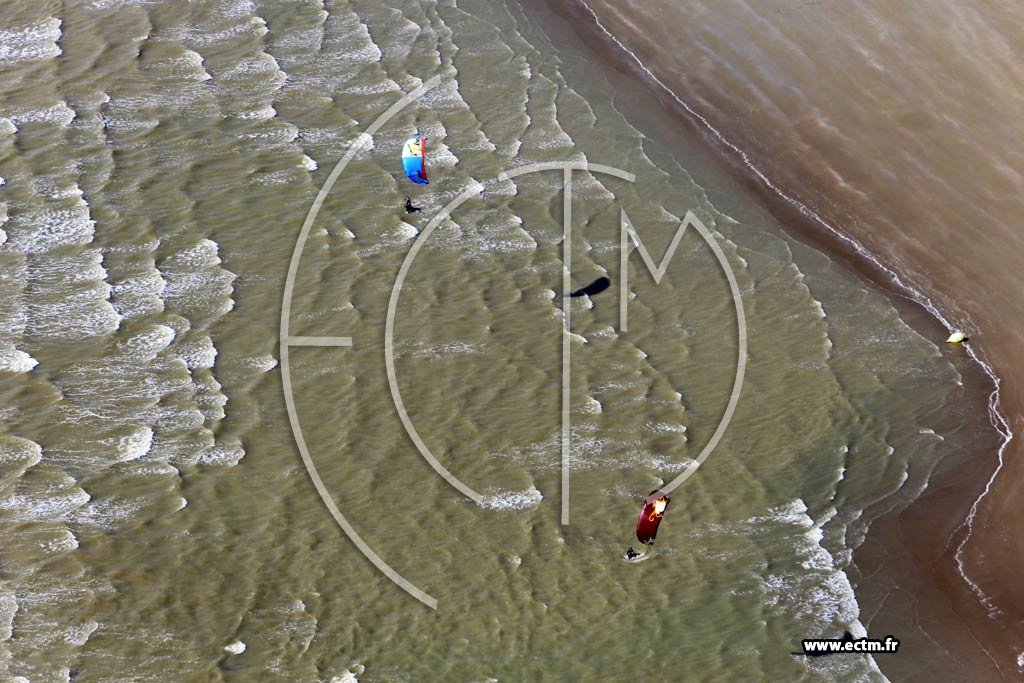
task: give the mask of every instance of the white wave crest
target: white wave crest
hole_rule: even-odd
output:
[[[543,497],[540,491],[531,486],[531,488],[524,490],[504,491],[490,490],[484,495],[480,505],[486,508],[494,510],[520,510],[535,507],[540,503]]]
[[[118,460],[122,462],[136,460],[147,454],[152,446],[154,433],[150,427],[146,426],[141,426],[125,436],[120,437],[117,447],[118,455]]]
[[[277,359],[272,354],[264,354],[264,355],[246,358],[242,360],[243,365],[259,372],[268,372],[277,367],[278,363]]]
[[[185,50],[181,55],[167,60],[172,72],[175,76],[184,80],[196,81],[200,82],[212,79],[212,76],[205,70],[203,57],[197,52],[190,50]]]
[[[21,373],[28,372],[38,365],[38,361],[33,358],[28,354],[13,347],[8,347],[4,348],[0,347],[0,372],[4,372]]]
[[[9,117],[10,122],[16,127],[20,127],[27,123],[45,123],[56,124],[62,127],[67,127],[76,118],[77,114],[66,102],[60,101],[43,109],[20,110],[12,113]]]
[[[218,353],[209,337],[202,337],[193,341],[178,344],[175,349],[178,356],[185,361],[189,369],[204,368],[210,368],[214,367],[216,357]]]
[[[17,469],[22,471],[39,463],[42,457],[42,450],[40,445],[27,439],[11,436],[1,436],[0,441],[0,471],[6,476],[10,470]]]
[[[13,636],[13,621],[18,609],[18,604],[14,595],[15,594],[5,591],[0,593],[0,641],[7,641]]]
[[[61,36],[61,19],[51,17],[17,28],[0,29],[0,64],[13,64],[21,62],[41,61],[59,56],[62,52],[57,43]]]
[[[166,325],[152,325],[147,329],[126,339],[118,344],[118,351],[127,357],[137,360],[151,360],[170,345],[175,337],[175,331]]]

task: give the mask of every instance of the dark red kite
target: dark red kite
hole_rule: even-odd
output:
[[[659,490],[654,490],[646,498],[638,519],[636,529],[636,534],[639,541],[644,544],[653,544],[661,521],[670,499]]]

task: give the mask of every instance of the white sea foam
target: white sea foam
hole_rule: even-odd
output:
[[[221,316],[231,310],[235,304],[230,297],[234,275],[219,266],[218,245],[211,240],[203,239],[197,243],[174,254],[160,264],[161,273],[166,283],[164,301],[186,315],[196,314]]]
[[[190,50],[186,50],[183,54],[169,60],[174,75],[183,79],[195,81],[204,81],[212,79],[212,76],[205,70],[203,57],[197,52]]]
[[[210,338],[205,336],[195,340],[177,344],[175,348],[177,355],[185,361],[189,369],[202,368],[210,368],[214,367],[216,357],[218,353]]]
[[[164,430],[173,431],[188,432],[201,429],[205,423],[205,417],[201,410],[196,407],[190,407],[171,412],[162,413],[159,417],[158,426]]]
[[[118,351],[125,356],[137,360],[146,361],[151,360],[170,345],[176,336],[173,329],[165,325],[151,325],[146,329],[125,339],[118,343]]]
[[[9,512],[13,518],[22,521],[53,521],[66,519],[76,510],[89,502],[91,498],[87,492],[76,486],[72,488],[58,488],[52,487],[42,491],[20,492],[6,499],[0,500],[0,508]]]
[[[123,319],[128,320],[156,315],[164,311],[164,302],[160,296],[167,285],[155,267],[149,267],[145,272],[116,281],[112,285],[111,291],[114,297],[112,303],[117,312]]]
[[[78,291],[67,291],[53,292],[60,296],[60,300],[41,305],[33,303],[28,306],[29,318],[28,324],[35,334],[53,339],[83,339],[105,335],[118,329],[120,318],[113,306],[106,299],[106,283],[97,282]]]
[[[264,124],[240,135],[240,139],[262,140],[272,144],[283,145],[293,142],[298,138],[300,133],[298,127],[293,124],[276,119],[267,119]]]
[[[464,110],[467,105],[458,90],[458,82],[456,78],[442,80],[442,82],[426,93],[421,99],[424,105],[433,110],[447,111]]]
[[[405,244],[419,235],[419,230],[414,226],[403,221],[399,225],[383,234],[373,245],[362,248],[357,252],[359,256],[363,257],[379,253],[396,246]]]
[[[801,499],[796,499],[743,521],[721,524],[710,524],[695,530],[697,538],[706,533],[735,535],[755,539],[762,539],[772,544],[764,548],[763,552],[793,555],[789,560],[769,563],[771,570],[760,579],[767,609],[784,612],[795,623],[816,624],[815,632],[828,633],[847,626],[856,637],[863,637],[867,632],[859,620],[860,610],[851,584],[840,562],[821,545],[824,524],[836,514],[834,509],[827,510],[817,523],[808,515],[806,505]],[[785,542],[780,542],[775,537],[785,531]]]
[[[39,444],[24,438],[9,436],[0,436],[0,465],[6,473],[16,469],[22,471],[39,463],[42,457],[42,450]]]
[[[652,422],[647,425],[647,428],[651,431],[657,433],[668,433],[685,434],[688,430],[686,425],[678,423],[658,422]]]
[[[68,208],[40,208],[28,211],[13,222],[9,237],[9,246],[21,253],[30,254],[40,254],[60,247],[85,245],[93,241],[95,225],[87,206],[83,204]]]
[[[57,533],[57,537],[40,544],[41,548],[48,554],[59,554],[69,552],[78,548],[79,546],[78,540],[70,530],[66,529],[60,529]]]
[[[390,31],[378,45],[382,53],[382,60],[388,63],[403,64],[412,48],[416,43],[416,39],[424,29],[418,24],[401,16],[398,21],[393,23]]]
[[[344,87],[342,90],[345,94],[358,95],[375,95],[393,92],[401,93],[401,89],[399,85],[390,79],[384,79],[371,83],[360,83]]]
[[[12,64],[22,62],[28,62],[54,58],[61,54],[61,50],[58,45],[61,35],[61,20],[52,17],[15,28],[8,28],[0,29],[0,64]]]
[[[242,112],[235,115],[237,118],[245,120],[266,120],[271,119],[277,116],[277,111],[273,106],[268,104],[262,108],[250,111]]]
[[[152,505],[156,502],[146,497],[130,497],[126,494],[115,497],[98,499],[73,511],[74,515],[69,515],[75,523],[92,526],[110,531],[122,528],[125,524],[138,520],[148,506]]]
[[[44,190],[37,184],[37,192],[42,196],[48,199],[67,199],[74,198],[78,199],[76,205],[83,208],[88,209],[88,204],[82,198],[84,194],[83,190],[74,182],[69,185],[59,186],[55,184]]]
[[[510,491],[490,490],[484,495],[480,505],[486,508],[494,510],[520,510],[535,507],[540,503],[543,497],[540,491],[532,486],[528,489],[519,491]]]
[[[77,116],[76,112],[64,101],[60,101],[43,109],[17,110],[8,117],[15,127],[21,127],[26,124],[37,123],[45,123],[56,124],[62,127],[67,127]]]
[[[98,627],[98,623],[94,621],[90,620],[81,624],[65,627],[62,634],[62,639],[65,643],[79,647],[85,644]]]
[[[221,263],[218,253],[219,245],[212,240],[203,238],[192,246],[181,250],[166,259],[165,264],[177,265],[194,268],[212,266]]]
[[[259,372],[268,372],[277,367],[278,363],[277,359],[272,354],[266,354],[258,356],[245,358],[241,361],[243,365]]]
[[[269,31],[265,20],[261,17],[257,16],[253,16],[245,23],[245,27],[249,29],[257,36],[261,36],[266,35]]]
[[[4,347],[0,345],[0,372],[24,373],[30,371],[38,365],[38,361],[33,358],[28,354],[11,346]]]
[[[492,178],[484,181],[483,185],[486,195],[492,197],[514,197],[518,192],[518,187],[515,182],[515,179],[508,179]],[[518,219],[520,224],[522,224],[522,219],[516,216],[513,220]]]
[[[197,462],[204,465],[235,466],[245,456],[245,452],[241,444],[236,443],[232,444],[217,444],[207,450],[200,455]]]
[[[335,24],[332,28],[338,34],[333,38],[347,48],[338,57],[349,62],[379,62],[383,56],[381,50],[373,41],[367,27],[353,11],[342,14],[338,13],[332,16]]]
[[[482,350],[479,346],[466,342],[453,342],[429,344],[416,340],[400,340],[395,351],[395,357],[432,358],[442,358],[453,355],[462,354],[482,354]]]
[[[616,471],[631,469],[671,474],[675,474],[698,465],[692,458],[679,458],[650,452],[634,441],[625,441],[604,437],[595,425],[577,424],[572,427],[570,438],[572,446],[566,466],[570,471],[591,471],[595,470]],[[547,470],[562,468],[559,458],[561,431],[551,433],[546,440],[536,442],[526,447],[515,448],[508,452],[494,454],[500,458],[507,458],[526,463],[530,466]],[[643,430],[651,435],[660,432],[649,425]]]
[[[209,22],[161,31],[161,36],[191,45],[204,47],[217,45],[229,40],[238,38],[251,41],[253,37],[258,37],[267,34],[266,22],[262,17],[255,15],[256,9],[250,2],[219,2],[215,7]]]
[[[12,637],[13,631],[12,627],[14,618],[18,610],[18,604],[14,594],[2,589],[0,592],[0,642],[9,640]]]
[[[260,77],[263,85],[281,86],[287,78],[287,74],[282,70],[274,57],[266,53],[260,54],[240,61],[237,65],[223,75],[224,80],[231,80],[255,75]]]
[[[122,462],[136,460],[147,454],[150,450],[152,446],[154,434],[152,428],[145,426],[140,426],[130,433],[119,438],[117,444],[117,459]]]
[[[158,295],[129,292],[118,296],[111,302],[117,314],[123,320],[131,320],[158,315],[164,310],[164,302]]]

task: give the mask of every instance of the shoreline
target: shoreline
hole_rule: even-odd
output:
[[[927,598],[927,610],[960,620],[982,658],[973,657],[958,649],[957,654],[972,662],[972,680],[1006,680],[1006,676],[1017,672],[1011,653],[1015,645],[994,615],[1001,613],[997,603],[971,575],[970,554],[978,543],[975,525],[980,511],[992,502],[991,494],[1005,465],[1005,456],[1014,436],[1001,378],[984,355],[965,343],[965,360],[956,365],[963,375],[970,404],[981,406],[992,442],[958,455],[947,456],[923,493],[903,508],[884,513],[871,522],[864,542],[854,552],[852,577],[867,625],[899,624],[902,620],[887,617],[886,606],[895,590],[906,592],[914,599],[916,611]],[[553,0],[547,4],[611,67],[629,78],[640,78],[659,102],[705,142],[744,187],[756,194],[790,234],[840,261],[889,295],[904,321],[926,338],[937,339],[956,327],[926,293],[908,283],[852,235],[844,232],[801,200],[768,177],[773,169],[762,170],[753,159],[646,66],[644,56],[631,50],[611,32],[585,0]],[[944,644],[964,637],[933,625],[932,630],[942,630]],[[996,458],[979,462],[972,454],[995,452]],[[928,679],[919,665],[914,678]],[[883,658],[878,659],[883,671],[892,665]],[[933,640],[934,635],[921,630],[922,637]],[[901,586],[913,582],[913,593]],[[963,641],[943,648],[963,647]]]

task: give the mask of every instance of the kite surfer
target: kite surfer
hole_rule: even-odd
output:
[[[661,521],[670,499],[659,490],[654,490],[646,497],[637,522],[636,531],[637,538],[642,544],[649,545],[653,544]]]
[[[426,169],[426,138],[414,137],[407,140],[404,145],[401,156],[404,170],[408,178],[413,182],[419,184],[428,184]]]
[[[669,497],[659,490],[653,490],[645,499],[637,521],[636,530],[636,538],[645,546],[653,545],[661,520],[670,501]],[[632,560],[643,554],[630,547],[626,550],[625,559]]]

